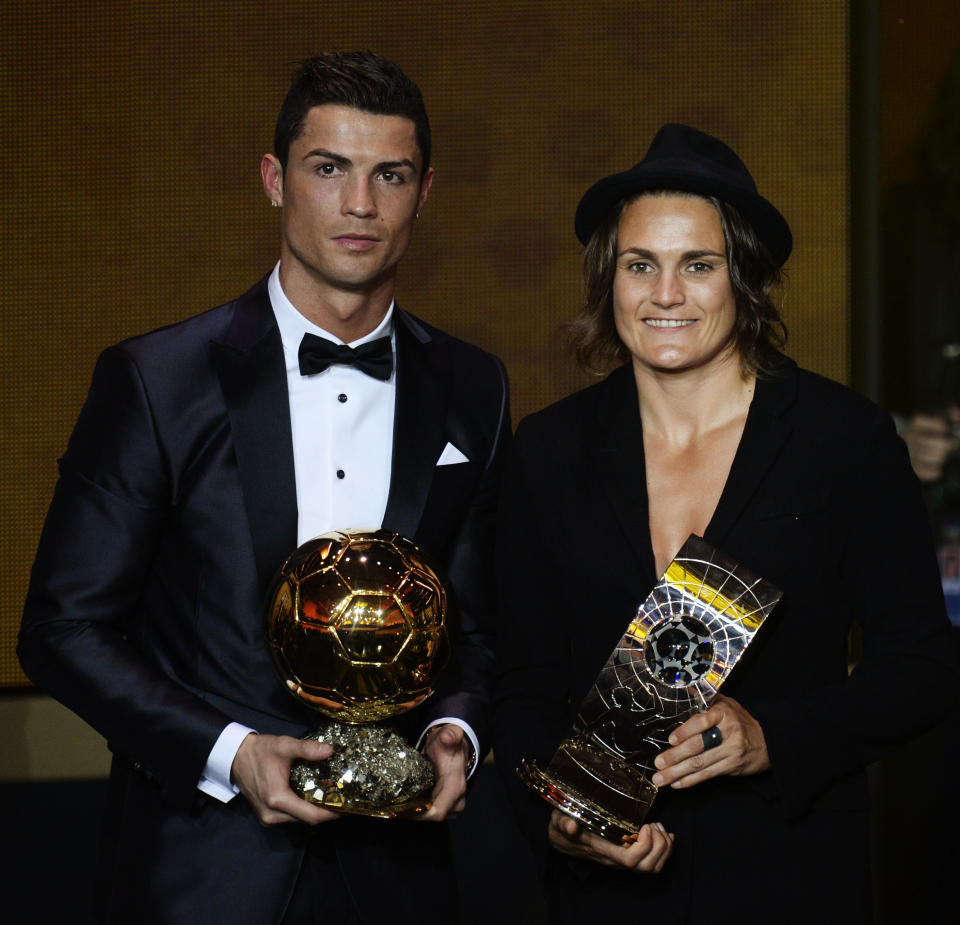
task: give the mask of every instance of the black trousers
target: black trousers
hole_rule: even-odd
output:
[[[346,881],[343,876],[335,848],[330,839],[317,837],[311,839],[289,904],[281,925],[363,925]]]

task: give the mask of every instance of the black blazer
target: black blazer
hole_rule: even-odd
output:
[[[558,919],[582,917],[591,905],[654,921],[792,921],[817,908],[817,920],[860,920],[869,904],[866,853],[867,762],[934,723],[953,701],[954,667],[934,552],[917,482],[889,416],[847,388],[807,372],[781,357],[773,376],[759,379],[741,442],[705,539],[784,591],[784,596],[723,688],[760,720],[773,769],[756,777],[727,777],[658,797],[654,815],[677,835],[675,854],[661,877],[637,877],[569,860],[545,847],[546,805],[523,789],[513,772],[524,754],[549,759],[588,688],[657,578],[649,534],[642,431],[635,380],[629,367],[523,421],[505,477],[498,559],[502,617],[494,750],[522,825],[546,866]],[[864,652],[848,676],[847,640],[854,623],[862,627]]]
[[[119,921],[279,921],[297,874],[309,829],[295,825],[263,830],[242,796],[224,806],[195,789],[210,750],[225,724],[234,719],[265,733],[302,735],[318,718],[283,690],[271,666],[262,634],[264,592],[273,572],[296,545],[296,496],[284,359],[264,280],[240,298],[179,324],[119,344],[100,355],[89,394],[60,466],[60,475],[33,569],[20,640],[19,655],[29,676],[105,735],[114,753],[102,895],[105,917]],[[397,401],[392,478],[383,525],[416,539],[448,572],[460,628],[454,661],[439,693],[408,720],[420,728],[432,717],[454,714],[467,720],[487,747],[489,686],[492,669],[490,560],[496,486],[510,427],[505,371],[498,360],[397,310]],[[405,878],[404,897],[423,880],[448,876],[444,827],[348,819],[321,827],[317,837],[335,838],[345,872],[355,871],[357,903],[380,915],[380,903],[397,904],[394,880]],[[436,461],[449,440],[470,462],[436,467]],[[372,891],[369,876],[387,878]]]

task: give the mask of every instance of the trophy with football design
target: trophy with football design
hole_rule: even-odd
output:
[[[335,530],[304,543],[289,556],[276,575],[267,598],[266,635],[274,665],[285,686],[298,700],[330,718],[307,737],[333,745],[333,755],[321,762],[296,761],[291,770],[291,786],[303,799],[342,812],[384,817],[421,813],[427,808],[435,778],[433,766],[384,721],[405,713],[429,697],[451,651],[447,629],[447,597],[444,585],[424,553],[411,540],[387,530]]]
[[[695,713],[705,710],[781,596],[781,591],[695,536],[689,538],[641,606],[579,708],[570,736],[563,741],[545,768],[526,758],[518,770],[527,785],[555,807],[579,821],[586,828],[616,843],[632,841],[644,821],[659,789],[652,782],[655,756],[668,746],[669,733]]]

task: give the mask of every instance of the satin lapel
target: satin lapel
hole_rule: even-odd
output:
[[[437,461],[444,447],[446,407],[444,384],[447,377],[443,373],[439,346],[425,329],[398,308],[395,313],[397,342],[397,386],[391,483],[383,523],[384,528],[394,530],[408,537],[415,537],[432,483]]]
[[[613,512],[642,568],[641,577],[652,585],[656,579],[649,527],[649,511],[646,485],[642,428],[635,382],[631,367],[625,366],[611,373],[605,384],[604,398],[598,410],[596,438],[591,450],[596,466],[596,474]]]
[[[265,279],[237,301],[233,321],[223,341],[211,343],[211,358],[220,380],[229,415],[241,485],[255,554],[260,585],[264,589],[283,560],[297,545],[297,503],[287,385],[281,338],[271,309]]]
[[[796,364],[784,358],[771,378],[758,378],[755,395],[750,408],[742,437],[721,497],[705,534],[705,539],[722,550],[725,539],[754,495],[766,473],[777,459],[792,431],[792,426],[784,413],[794,402],[797,387]]]

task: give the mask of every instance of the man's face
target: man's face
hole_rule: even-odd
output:
[[[323,295],[336,290],[370,294],[392,283],[397,264],[407,249],[416,215],[425,201],[432,181],[432,169],[421,178],[422,160],[416,143],[414,123],[405,117],[373,114],[345,106],[328,104],[315,107],[308,112],[301,135],[290,146],[286,170],[281,173],[277,159],[267,154],[261,166],[266,192],[283,206],[281,258],[285,289],[301,290],[304,285]]]

